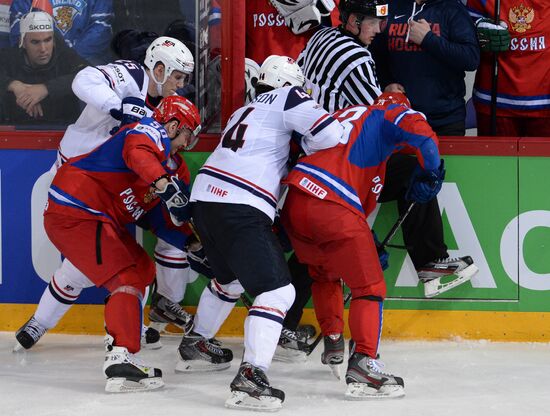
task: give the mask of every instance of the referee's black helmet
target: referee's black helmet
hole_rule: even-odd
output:
[[[344,25],[345,25],[351,13],[364,17],[365,16],[380,18],[387,18],[388,14],[388,4],[387,0],[341,0],[339,4],[340,19]]]

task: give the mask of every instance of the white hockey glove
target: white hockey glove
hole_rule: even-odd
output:
[[[176,176],[171,176],[165,178],[169,180],[169,181],[163,189],[157,189],[155,192],[162,200],[169,212],[172,222],[178,227],[189,220],[191,216],[189,200],[189,188]]]
[[[317,0],[269,0],[271,4],[275,7],[281,16],[283,16],[286,25],[291,29],[294,34],[301,34],[319,25],[321,20],[321,11],[316,7]],[[332,0],[322,0],[323,5],[323,9],[327,9],[326,4],[332,2]]]

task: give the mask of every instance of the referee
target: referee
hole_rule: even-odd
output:
[[[330,112],[352,105],[366,104],[370,105],[382,93],[375,72],[375,65],[370,53],[366,47],[371,43],[375,36],[383,30],[386,22],[388,11],[388,6],[384,0],[341,0],[339,8],[342,23],[341,27],[336,27],[321,29],[313,35],[300,55],[297,62],[301,67],[308,82],[307,87],[311,89],[312,97]]]

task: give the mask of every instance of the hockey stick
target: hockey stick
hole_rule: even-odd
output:
[[[497,107],[497,100],[498,78],[498,72],[499,68],[498,59],[498,52],[493,52],[493,70],[491,86],[491,99],[490,128],[491,136],[496,136],[496,127],[497,123],[496,119]],[[495,24],[499,26],[500,20],[500,0],[495,0]]]
[[[417,201],[412,201],[405,212],[402,213],[396,221],[378,248],[383,250],[393,238],[399,228],[403,223],[415,205]],[[305,355],[310,355],[324,337],[321,331],[312,343],[305,346],[301,349],[307,354]],[[343,302],[345,307],[350,301],[352,297],[351,291],[346,294]]]

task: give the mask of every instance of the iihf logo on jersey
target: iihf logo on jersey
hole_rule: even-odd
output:
[[[222,197],[222,198],[227,196],[228,195],[228,191],[216,186],[209,184],[207,187],[207,192],[209,192],[215,195],[216,196]]]
[[[312,194],[316,196],[321,199],[324,199],[328,193],[324,189],[307,178],[303,177],[298,184]]]

